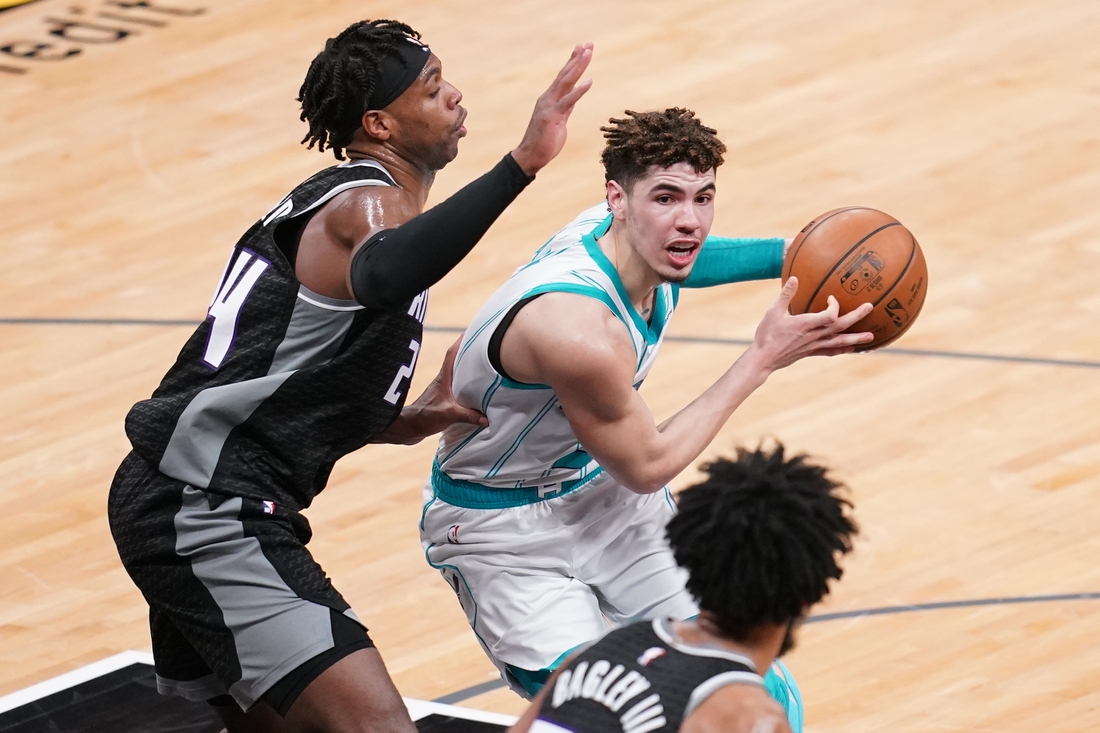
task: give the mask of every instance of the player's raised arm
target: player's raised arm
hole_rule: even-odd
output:
[[[347,286],[357,301],[369,307],[388,308],[399,306],[437,282],[465,257],[504,210],[533,179],[534,175],[559,154],[565,142],[567,121],[576,103],[592,85],[590,80],[578,81],[591,60],[592,44],[575,46],[571,56],[548,89],[537,101],[523,140],[490,171],[464,187],[440,204],[392,229],[386,229],[385,221],[368,221],[369,234],[356,244],[347,275]],[[353,215],[371,218],[372,206],[366,205],[351,211]],[[349,230],[364,229],[351,223]]]
[[[592,59],[593,44],[587,43],[575,47],[571,56],[547,91],[539,97],[524,137],[520,144],[511,154],[527,175],[533,176],[553,159],[563,148],[567,135],[567,122],[577,101],[591,88],[592,79],[580,80]]]
[[[700,455],[737,407],[776,370],[808,356],[846,353],[871,339],[870,333],[843,334],[870,311],[869,303],[841,317],[834,300],[824,312],[792,316],[786,310],[798,282],[792,278],[761,321],[753,343],[719,380],[694,401],[658,427],[643,399],[633,387],[635,357],[629,337],[619,321],[598,300],[565,293],[551,293],[535,299],[519,312],[501,344],[501,363],[513,379],[552,386],[581,445],[622,485],[641,494],[660,490]]]

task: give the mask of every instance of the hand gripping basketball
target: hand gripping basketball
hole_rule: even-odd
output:
[[[804,313],[823,308],[831,295],[838,300],[843,313],[864,302],[872,302],[875,306],[865,320],[856,325],[856,330],[874,333],[874,341],[859,346],[860,351],[880,348],[896,341],[913,325],[924,304],[928,283],[928,270],[922,250],[912,233],[895,218],[881,211],[861,206],[851,206],[826,212],[807,224],[792,242],[784,258],[781,277],[798,276],[804,285],[789,306],[792,314]]]
[[[867,302],[841,316],[838,301],[830,295],[825,309],[819,312],[791,315],[788,308],[798,289],[798,278],[791,276],[782,288],[779,297],[766,312],[755,333],[753,347],[759,352],[764,368],[769,372],[788,366],[798,360],[810,356],[829,356],[853,352],[859,345],[868,343],[874,338],[870,332],[843,333],[871,312],[873,306]]]

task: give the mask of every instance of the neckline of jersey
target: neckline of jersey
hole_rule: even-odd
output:
[[[664,642],[678,651],[694,656],[721,658],[745,665],[754,672],[758,672],[755,664],[749,657],[721,648],[710,646],[697,646],[676,640],[670,627],[670,619],[655,618],[652,622],[654,633]]]
[[[397,183],[391,172],[380,162],[370,158],[360,158],[358,159],[350,159],[335,166],[337,168],[370,167],[378,170],[384,173],[387,177],[389,186],[401,188]]]
[[[588,254],[610,279],[636,327],[649,345],[655,344],[661,336],[667,317],[667,296],[663,287],[658,286],[655,295],[654,311],[649,323],[635,309],[617,270],[600,248],[596,239],[604,236],[612,226],[613,217],[610,213],[593,230],[582,236],[581,240]]]

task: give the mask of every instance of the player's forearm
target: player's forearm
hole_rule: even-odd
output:
[[[405,407],[396,419],[381,433],[373,439],[372,443],[385,444],[415,445],[425,438],[438,432],[433,426],[426,425],[418,408],[415,404]]]
[[[755,349],[751,348],[716,382],[695,400],[659,426],[647,436],[628,444],[636,448],[612,461],[614,468],[602,464],[621,484],[638,493],[651,493],[662,488],[694,462],[712,441],[737,408],[757,389],[764,384],[771,371],[763,366]]]
[[[367,307],[386,309],[399,307],[440,280],[469,253],[496,219],[531,181],[509,154],[489,172],[467,185],[443,202],[394,229],[376,235],[354,253],[350,267],[349,283],[356,300]]]

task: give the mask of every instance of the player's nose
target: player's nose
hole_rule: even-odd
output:
[[[699,228],[701,221],[695,206],[690,203],[680,208],[676,223],[678,229],[683,232],[692,232]]]

